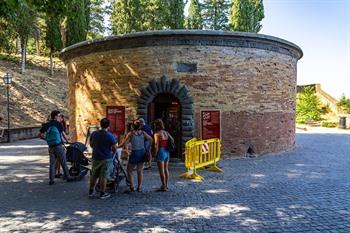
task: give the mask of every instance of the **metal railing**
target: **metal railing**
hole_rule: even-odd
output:
[[[186,142],[185,149],[185,167],[187,171],[183,174],[179,176],[183,178],[199,180],[205,179],[197,173],[197,169],[203,168],[204,167],[208,170],[218,172],[223,172],[223,170],[219,168],[216,164],[220,159],[221,149],[221,143],[220,139],[196,140],[198,139],[194,138]]]

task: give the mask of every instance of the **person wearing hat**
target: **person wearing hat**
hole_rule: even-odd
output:
[[[141,130],[145,132],[152,138],[153,138],[153,132],[151,128],[148,124],[146,124],[145,120],[143,118],[139,118],[138,121],[140,122]],[[151,155],[151,141],[149,140],[145,140],[145,150],[147,150]],[[145,165],[145,169],[149,169],[151,168],[152,160],[152,156],[149,158],[151,158],[150,161],[146,162]]]

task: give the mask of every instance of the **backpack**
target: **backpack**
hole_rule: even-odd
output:
[[[54,126],[50,126],[47,131],[45,137],[45,139],[48,145],[50,146],[54,146],[58,145],[62,143],[61,135],[58,129]]]

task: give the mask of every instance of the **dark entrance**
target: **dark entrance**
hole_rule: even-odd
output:
[[[174,95],[167,93],[161,93],[156,95],[152,102],[148,106],[148,118],[150,123],[157,119],[162,119],[164,123],[165,129],[174,137],[176,146],[176,151],[170,156],[174,157],[181,158],[181,139],[182,141],[181,134],[181,105],[179,100]]]

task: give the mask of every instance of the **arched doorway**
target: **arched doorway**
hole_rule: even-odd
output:
[[[176,139],[178,140],[178,149],[176,157],[184,159],[183,155],[185,144],[187,141],[194,137],[194,113],[193,100],[187,87],[179,82],[179,80],[173,79],[168,79],[167,76],[163,76],[159,79],[150,81],[148,86],[141,88],[141,94],[137,101],[137,114],[145,119],[150,125],[154,119],[162,118],[162,112],[167,110],[171,112],[172,118],[177,117]]]
[[[162,119],[166,130],[174,137],[176,146],[176,150],[170,156],[175,157],[181,158],[181,141],[182,136],[181,123],[182,123],[181,116],[181,104],[179,100],[173,94],[167,93],[161,93],[156,95],[152,102],[148,104],[148,116],[147,118],[150,123],[157,119]]]

